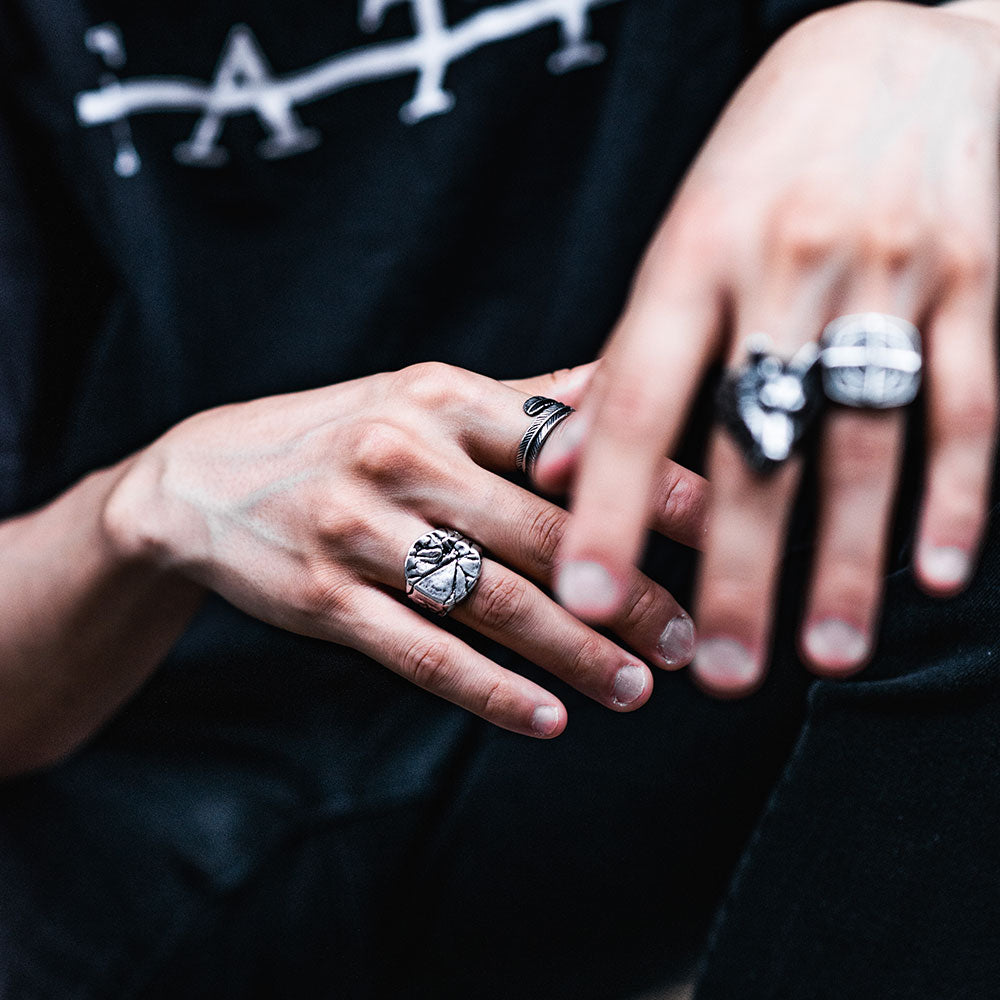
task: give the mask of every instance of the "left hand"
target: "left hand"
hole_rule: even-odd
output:
[[[592,621],[611,620],[619,610],[629,573],[642,548],[658,464],[675,443],[702,375],[714,359],[738,366],[750,332],[767,331],[778,353],[789,357],[837,315],[878,310],[905,318],[921,329],[924,345],[928,463],[915,566],[918,582],[931,594],[952,595],[969,581],[985,522],[997,416],[995,324],[1000,188],[1000,3],[973,0],[933,10],[899,3],[860,2],[812,16],[774,45],[728,106],[691,170],[650,247],[581,415],[590,429],[579,456],[572,516],[560,553],[559,595],[571,611]],[[903,445],[904,412],[831,409],[824,418],[820,443],[820,517],[812,582],[801,637],[802,656],[818,674],[841,677],[864,665],[875,642],[889,527]],[[770,479],[752,474],[725,431],[714,431],[707,470],[712,492],[708,534],[696,603],[696,619],[702,639],[693,668],[700,683],[717,694],[740,695],[761,683],[768,655],[776,585],[788,517],[800,476],[801,460],[791,459]],[[543,488],[558,474],[542,456],[537,475]]]

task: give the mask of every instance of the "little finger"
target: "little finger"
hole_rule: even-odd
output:
[[[566,709],[556,697],[525,677],[505,669],[474,650],[459,639],[385,593],[373,587],[368,589],[365,602],[366,616],[350,645],[418,686],[463,708],[504,729],[540,738],[549,738],[559,735],[566,726]]]

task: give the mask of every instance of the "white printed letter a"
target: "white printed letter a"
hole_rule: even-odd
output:
[[[317,131],[303,126],[290,101],[282,92],[252,31],[245,25],[237,25],[230,31],[217,67],[207,110],[197,123],[190,138],[175,148],[175,156],[181,163],[203,166],[217,166],[227,162],[228,154],[218,143],[226,119],[235,114],[251,111],[256,114],[268,136],[258,147],[259,153],[266,158],[277,158],[308,150],[319,143]]]

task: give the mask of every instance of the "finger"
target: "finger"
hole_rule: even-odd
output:
[[[752,692],[763,679],[769,647],[779,571],[791,505],[799,483],[802,462],[793,458],[766,479],[753,472],[728,436],[715,430],[709,449],[709,469],[713,484],[709,533],[699,575],[696,603],[700,637],[691,669],[700,686],[721,697],[738,697]]]
[[[600,358],[589,363],[529,378],[503,381],[505,385],[522,393],[527,397],[538,395],[550,397],[575,407],[579,406],[600,363]]]
[[[617,711],[633,710],[646,702],[652,690],[652,676],[647,666],[605,637],[588,628],[517,573],[486,557],[482,562],[479,580],[467,597],[451,611],[451,617],[516,652],[555,675],[583,693]],[[405,555],[413,541],[429,529],[421,520],[403,515],[393,522],[384,538],[384,556],[366,570],[373,582],[403,590]]]
[[[605,637],[586,626],[517,573],[489,559],[484,559],[480,581],[469,597],[452,612],[452,617],[505,646],[561,679],[582,693],[616,711],[632,711],[645,703],[652,692],[653,678],[647,666]]]
[[[590,425],[577,473],[571,521],[564,540],[556,589],[562,604],[579,616],[597,621],[610,621],[620,611],[627,594],[631,568],[638,563],[654,504],[654,491],[663,458],[674,442],[704,370],[721,320],[720,306],[715,296],[697,294],[667,286],[656,293],[640,292],[624,316],[582,410]]]
[[[810,596],[803,627],[801,649],[804,658],[818,673],[834,676],[853,672],[865,664],[872,650],[883,586],[883,577],[904,436],[904,413],[901,409],[882,412],[841,409],[828,413],[821,440],[819,472],[820,513]]]
[[[996,442],[997,410],[997,366],[993,333],[996,328],[994,278],[982,276],[980,282],[969,282],[946,299],[930,321],[926,339],[926,374],[928,465],[915,565],[918,582],[929,592],[945,596],[963,589],[971,578],[986,522]],[[995,260],[988,270],[991,277],[996,271]]]
[[[464,458],[470,457],[477,466],[507,475],[515,469],[519,443],[533,421],[522,411],[526,397],[522,392],[488,378],[441,365],[417,366],[412,378],[429,382],[426,386],[414,385],[409,388],[418,400],[422,400],[445,426],[442,442],[457,440],[460,446],[450,451],[444,446],[435,459],[436,464],[452,459],[452,474],[458,491],[463,497],[469,492],[468,477],[471,473]],[[684,544],[699,545],[704,534],[705,506],[705,480],[679,465],[660,459],[652,512],[648,515],[657,531]],[[374,450],[367,464],[375,474],[384,477],[387,470],[403,467],[413,471],[413,459],[396,454],[395,443],[390,440],[387,454],[380,447]],[[417,484],[421,498],[427,493],[421,476]],[[412,448],[410,442],[404,442],[404,448]]]
[[[884,583],[884,573],[904,443],[906,411],[902,409],[878,410],[832,406],[826,415],[820,447],[818,472],[820,505],[811,587],[799,645],[804,661],[818,673],[834,677],[852,673],[864,665],[873,648]],[[907,257],[905,267],[883,250],[856,263],[835,311],[842,316],[875,310],[897,316],[917,325],[928,286],[926,261],[921,257]]]
[[[427,434],[425,417],[434,419],[438,435],[433,448],[438,457],[459,451],[472,458],[477,464],[506,475],[515,472],[519,444],[535,419],[526,415],[522,407],[529,395],[519,389],[487,377],[440,363],[421,363],[394,374],[399,389],[405,396],[412,412],[421,419],[420,433]],[[378,460],[386,457],[376,453]]]
[[[456,637],[376,588],[368,588],[365,603],[366,619],[351,641],[352,646],[420,687],[457,705],[504,729],[540,738],[549,738],[559,735],[565,727],[567,719],[565,707],[551,694],[521,675],[503,668],[475,651]]]
[[[707,525],[708,499],[708,482],[704,478],[669,459],[661,459],[652,489],[651,529],[690,547],[699,549],[703,546]],[[553,433],[542,450],[532,479],[545,493],[562,495],[568,492],[582,448],[585,426],[582,414],[574,414],[563,422]]]
[[[549,587],[554,576],[556,556],[566,529],[568,514],[561,508],[503,479],[483,470],[477,470],[464,493],[454,490],[444,490],[439,499],[422,504],[419,512],[431,522],[449,524],[478,541],[505,564]],[[693,653],[695,634],[691,618],[666,590],[634,568],[630,575],[626,598],[618,615],[608,621],[609,627],[645,660],[665,668],[677,668],[688,663]]]
[[[445,426],[449,437],[458,441],[463,451],[478,465],[505,475],[513,473],[517,468],[517,455],[522,438],[537,419],[524,413],[523,406],[530,394],[508,384],[463,371],[459,377],[464,382],[448,406],[435,405],[432,409]],[[560,402],[568,402],[575,394],[570,390],[566,399],[553,395]]]
[[[559,496],[567,494],[576,471],[587,429],[587,422],[583,413],[578,412],[569,416],[552,432],[538,456],[532,475],[532,482],[545,493]]]
[[[712,485],[708,535],[697,586],[696,609],[701,637],[692,666],[694,677],[705,690],[725,698],[747,694],[762,682],[770,648],[777,589],[788,523],[801,475],[801,460],[794,456],[766,476],[753,471],[726,430],[718,427],[710,439],[708,475]],[[737,334],[727,362],[732,369],[746,364],[748,336],[760,330],[769,333],[774,350],[780,357],[791,358],[802,345],[819,337],[834,276],[829,267],[805,267],[790,255],[760,264],[760,272],[749,275],[740,298],[742,312],[738,317]]]

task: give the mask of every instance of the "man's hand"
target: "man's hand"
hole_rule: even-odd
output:
[[[862,2],[815,15],[779,40],[734,98],[695,163],[650,247],[579,420],[590,428],[579,459],[572,517],[559,553],[558,593],[565,607],[590,621],[611,621],[621,615],[659,486],[657,469],[679,434],[698,384],[711,361],[741,365],[748,334],[765,331],[783,356],[818,338],[826,323],[837,315],[878,310],[909,319],[924,333],[928,468],[915,567],[918,580],[931,594],[948,595],[964,587],[972,572],[985,518],[996,425],[995,299],[997,278],[1000,33],[992,19],[998,4],[969,0],[950,9],[925,9],[898,3]],[[866,663],[875,639],[888,532],[903,444],[904,412],[830,410],[820,441],[821,510],[813,577],[801,638],[803,657],[822,676],[844,676]],[[700,683],[717,694],[742,695],[760,683],[768,656],[779,562],[801,463],[793,459],[767,480],[752,474],[727,434],[716,430],[710,448],[711,511],[696,605],[701,641],[693,668]],[[542,486],[565,477],[575,455],[543,456],[537,472]]]
[[[624,599],[607,622],[631,651],[594,631],[546,596],[567,516],[562,509],[505,478],[513,473],[518,442],[530,422],[521,409],[526,397],[540,390],[575,401],[585,388],[588,372],[577,370],[526,382],[505,384],[445,365],[430,363],[326,388],[219,408],[187,419],[135,458],[108,503],[105,521],[123,556],[195,581],[260,619],[290,630],[351,646],[413,681],[505,728],[540,737],[556,736],[566,726],[566,709],[554,696],[526,678],[503,669],[424,616],[402,597],[404,559],[412,542],[432,528],[456,529],[485,548],[481,580],[451,616],[511,648],[615,711],[633,710],[647,701],[653,684],[647,662],[667,669],[690,661],[694,638],[690,619],[667,592],[634,569],[623,574]],[[701,537],[703,480],[663,459],[656,464],[661,478],[692,498],[692,503],[652,518],[655,528],[686,541]]]

